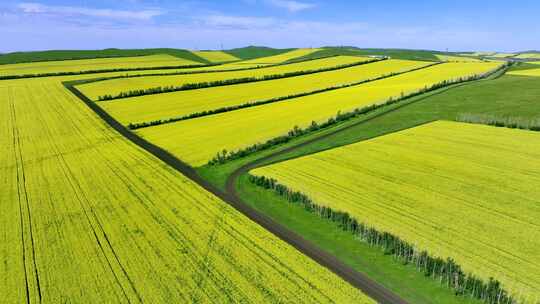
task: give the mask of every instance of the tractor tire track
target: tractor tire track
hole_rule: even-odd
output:
[[[22,192],[24,193],[24,199],[26,207],[29,234],[30,238],[32,260],[38,296],[38,302],[42,303],[42,296],[38,270],[36,261],[35,244],[31,214],[31,210],[26,185],[26,179],[21,144],[19,136],[19,131],[17,127],[17,121],[15,107],[12,100],[10,100],[12,112],[13,134],[13,141],[16,158],[20,168],[21,174],[19,174],[19,169],[16,170],[17,174],[19,205],[21,220],[21,232],[23,240],[23,263],[25,267],[25,277],[26,285],[27,303],[31,303],[29,286],[26,258],[26,247],[24,235],[23,214],[23,209],[21,200]]]

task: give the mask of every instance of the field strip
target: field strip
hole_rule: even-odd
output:
[[[436,122],[396,133],[253,170],[254,174],[275,178],[280,182],[311,197],[318,203],[346,212],[381,231],[388,231],[438,256],[453,258],[468,271],[482,276],[486,281],[491,275],[504,283],[505,288],[532,304],[539,296],[540,265],[538,261],[538,225],[536,219],[540,210],[535,202],[537,194],[535,190],[540,182],[540,168],[531,160],[538,157],[536,148],[538,133],[525,131],[449,122]],[[515,237],[518,230],[523,237]]]
[[[308,55],[316,52],[322,49],[315,48],[310,49],[298,49],[272,56],[258,58],[250,60],[244,61],[241,63],[246,64],[272,64],[281,63]]]
[[[170,93],[137,97],[122,100],[103,102],[98,104],[123,124],[138,123],[182,116],[222,108],[268,101],[281,100],[298,95],[307,95],[311,92],[324,92],[332,89],[364,82],[378,78],[406,72],[431,65],[431,63],[396,60],[387,60],[338,70],[288,78],[252,83]]]
[[[482,60],[475,58],[460,56],[443,55],[439,54],[435,54],[436,57],[440,60],[446,62],[482,62]]]
[[[540,77],[540,64],[538,69],[514,70],[512,71],[510,71],[507,73],[508,75],[525,76],[536,77]]]
[[[206,83],[233,79],[254,78],[262,79],[264,76],[279,75],[309,71],[315,71],[335,68],[373,60],[369,58],[346,56],[336,56],[327,58],[314,60],[310,60],[296,63],[253,69],[243,69],[239,71],[227,71],[228,64],[217,66],[224,70],[220,72],[200,73],[195,73],[179,75],[165,75],[124,78],[102,81],[80,85],[76,87],[91,99],[97,101],[99,97],[107,95],[116,96],[123,92],[142,90],[147,90],[159,87],[179,87],[187,84]],[[199,69],[191,69],[190,72],[199,72]]]
[[[202,58],[211,62],[217,63],[235,61],[239,61],[240,59],[232,55],[222,51],[192,51],[194,54]]]
[[[2,188],[2,210],[2,227],[0,251],[2,260],[14,263],[1,266],[0,292],[5,302],[16,303],[27,301],[25,280],[29,282],[29,302],[39,302],[39,293],[43,302],[179,302],[234,301],[273,302],[278,300],[290,302],[350,302],[373,303],[356,289],[249,220],[229,206],[185,177],[117,134],[60,84],[51,81],[11,82],[16,85],[0,88],[2,124],[9,132],[0,141],[5,152],[0,158],[9,160],[8,165],[0,167]],[[17,172],[23,171],[25,188],[21,188],[22,216],[18,206]],[[23,189],[27,192],[28,213],[24,206]],[[35,273],[39,274],[39,291],[37,285]],[[25,268],[29,279],[23,279]],[[17,224],[22,220],[24,228]],[[204,290],[198,288],[204,283]]]
[[[340,111],[344,113],[365,106],[385,102],[390,98],[398,98],[409,93],[415,92],[440,82],[470,75],[487,73],[500,65],[492,63],[445,63],[413,72],[368,83],[361,85],[270,104],[188,120],[141,129],[136,132],[141,136],[172,153],[188,163],[195,166],[204,165],[220,151],[224,149],[232,151],[285,134],[295,126],[302,128],[309,126],[313,121],[318,123],[323,122],[334,116]]]
[[[62,73],[72,73],[93,71],[117,69],[139,69],[163,67],[203,65],[201,63],[168,55],[150,55],[144,56],[113,58],[88,59],[76,60],[50,61],[46,62],[9,64],[0,65],[0,77],[23,75],[32,75]]]

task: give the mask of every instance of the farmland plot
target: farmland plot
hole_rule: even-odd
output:
[[[527,64],[533,64],[536,66],[532,66],[530,67],[535,67],[537,66],[539,68],[523,69],[515,69],[508,72],[506,73],[510,75],[527,76],[531,76],[536,77],[540,76],[540,62],[527,62]]]
[[[509,290],[527,303],[537,303],[540,297],[540,228],[538,221],[540,214],[540,161],[540,134],[535,132],[443,121],[439,121],[377,138],[256,169],[251,173],[273,178],[293,189],[307,194],[318,204],[342,211],[379,230],[389,232],[436,256],[453,258],[467,270],[484,278],[495,277]]]
[[[373,303],[355,289],[324,268],[307,258],[180,174],[132,144],[113,131],[80,101],[55,81],[0,82],[0,205],[0,294],[6,303],[41,302],[45,303],[84,302],[96,303],[107,302],[189,303],[196,302],[307,302]]]
[[[121,99],[98,103],[111,115],[124,124],[145,122],[182,116],[194,113],[260,101],[269,100],[275,98],[305,93],[332,87],[340,86],[376,78],[394,73],[404,72],[429,65],[431,63],[414,61],[396,60],[387,60],[343,69],[300,76],[266,81],[177,92]]]
[[[240,60],[240,59],[230,54],[226,53],[222,51],[193,51],[192,53],[202,58],[211,62],[218,63],[223,62],[236,61]]]
[[[306,127],[310,125],[312,121],[319,122],[325,121],[329,118],[335,116],[338,111],[347,112],[359,107],[386,102],[390,98],[397,98],[403,95],[418,91],[437,83],[462,77],[485,73],[498,67],[501,63],[446,63],[361,85],[265,105],[194,119],[142,129],[136,132],[148,140],[164,148],[190,164],[196,166],[204,165],[220,151],[224,149],[232,151],[285,134],[295,126]]]
[[[474,58],[462,56],[456,56],[446,55],[436,54],[435,56],[440,60],[446,62],[481,62],[481,60]]]
[[[261,64],[276,64],[281,63],[308,55],[321,50],[317,48],[310,48],[308,49],[298,49],[272,56],[265,57],[244,61],[241,63],[246,64],[254,64],[252,63]]]
[[[201,63],[168,55],[149,55],[147,56],[112,58],[87,59],[79,60],[52,61],[46,62],[10,64],[0,65],[0,76],[13,75],[40,74],[49,73],[72,72],[103,70],[134,68],[146,68],[166,66],[174,66],[201,65]]]
[[[92,100],[98,100],[98,97],[109,94],[114,96],[127,91],[169,86],[180,86],[185,84],[217,81],[221,80],[236,79],[250,77],[260,78],[269,75],[274,75],[305,71],[324,69],[366,61],[371,59],[351,56],[339,56],[335,57],[277,66],[250,70],[213,73],[188,74],[180,75],[156,76],[147,76],[143,77],[115,79],[85,84],[77,86],[80,91]],[[220,68],[224,70],[238,68],[234,63],[212,67],[216,69]],[[204,70],[207,71],[211,70],[209,67],[203,68],[188,69],[192,72]]]

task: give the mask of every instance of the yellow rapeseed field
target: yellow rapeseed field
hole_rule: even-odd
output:
[[[224,62],[235,61],[240,60],[240,59],[230,54],[226,53],[222,51],[195,51],[191,52],[198,56],[211,62],[217,63]]]
[[[122,92],[126,92],[131,90],[146,89],[162,86],[179,86],[189,83],[196,83],[250,77],[262,77],[266,75],[272,75],[303,71],[323,69],[370,60],[371,59],[366,57],[340,56],[325,59],[313,60],[297,63],[251,70],[210,73],[160,76],[152,76],[129,78],[123,78],[97,82],[77,86],[80,91],[92,100],[98,100],[98,97],[108,94],[113,95],[117,95]],[[211,67],[225,70],[239,68],[232,63]],[[186,69],[186,71],[192,71],[209,70],[210,68],[198,68],[194,69]]]
[[[162,94],[150,95],[102,102],[98,104],[123,124],[145,122],[182,116],[198,112],[247,103],[319,90],[331,87],[353,83],[395,73],[402,72],[431,64],[427,62],[400,60],[387,60],[378,62],[337,70],[281,79],[228,86],[224,86]]]
[[[110,69],[137,68],[145,68],[167,66],[202,65],[200,63],[185,59],[179,58],[169,55],[150,55],[146,56],[126,57],[72,60],[54,61],[31,63],[24,63],[0,65],[0,76],[48,73],[74,72]]]
[[[480,62],[482,61],[476,58],[474,58],[461,56],[457,56],[445,55],[437,54],[435,55],[440,61],[449,62]]]
[[[388,231],[436,256],[453,258],[467,270],[484,278],[495,277],[509,290],[527,303],[535,303],[540,297],[540,191],[540,133],[536,132],[444,121],[440,121],[377,138],[253,170],[252,174],[275,178],[281,183],[306,194],[319,204],[343,211],[381,231]]]
[[[280,63],[301,57],[308,55],[321,50],[317,48],[304,48],[300,49],[296,49],[291,51],[276,55],[272,56],[258,58],[250,60],[244,61],[241,63],[246,64],[276,64]]]
[[[534,69],[518,70],[510,71],[506,74],[511,75],[527,76],[540,77],[540,66],[538,69]]]
[[[356,108],[387,101],[391,97],[395,98],[402,95],[418,91],[426,87],[440,82],[466,76],[485,73],[494,69],[502,63],[487,62],[479,63],[445,63],[408,73],[361,85],[250,108],[147,128],[138,130],[137,133],[152,142],[166,149],[190,164],[196,166],[204,165],[220,151],[224,149],[232,151],[285,134],[295,126],[306,127],[313,121],[322,122],[335,115],[338,111],[347,112]]]
[[[69,79],[69,76],[46,79],[0,81],[0,202],[0,294],[4,303],[129,303],[206,303],[210,302],[233,303],[302,303],[374,303],[356,289],[277,238],[183,176],[126,140],[110,128],[57,81]]]
[[[527,62],[527,64],[534,64],[538,65],[538,68],[529,69],[519,70],[511,70],[506,73],[506,74],[510,75],[529,76],[539,77],[540,75],[540,62]]]

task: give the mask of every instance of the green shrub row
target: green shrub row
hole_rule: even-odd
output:
[[[458,264],[451,258],[444,259],[430,255],[427,251],[419,249],[415,246],[388,232],[382,232],[359,221],[346,212],[336,211],[330,208],[316,204],[307,196],[300,192],[292,190],[273,179],[262,176],[249,175],[249,181],[254,184],[267,190],[271,190],[291,203],[301,205],[305,210],[322,218],[336,223],[342,230],[347,231],[371,246],[379,248],[387,255],[391,255],[405,265],[412,265],[426,276],[439,281],[442,285],[452,289],[456,295],[473,297],[489,304],[509,304],[516,303],[515,299],[503,288],[498,280],[490,278],[487,282],[470,273],[466,274]]]
[[[226,112],[232,111],[245,108],[262,105],[285,100],[307,96],[334,90],[345,88],[362,84],[373,81],[380,80],[413,71],[426,68],[440,63],[436,63],[431,65],[403,72],[386,74],[376,78],[368,79],[357,82],[341,85],[301,93],[278,97],[265,100],[249,102],[243,104],[219,108],[217,109],[202,111],[182,116],[165,119],[160,119],[147,122],[135,123],[128,123],[128,129],[136,129],[154,126],[169,123],[205,116]]]
[[[535,131],[540,131],[540,118],[535,119],[531,119],[518,117],[502,117],[493,115],[479,114],[460,114],[456,119],[456,121],[469,123],[490,125],[491,126],[519,129]]]
[[[189,90],[222,86],[255,82],[279,79],[311,74],[330,71],[352,67],[366,64],[382,60],[380,59],[376,59],[372,60],[364,61],[354,63],[319,69],[302,71],[298,71],[280,74],[267,75],[260,77],[251,77],[237,78],[225,80],[218,80],[209,82],[189,83],[178,86],[167,86],[144,89],[132,90],[120,93],[116,95],[111,95],[109,94],[98,97],[98,101],[107,101],[125,98],[157,94]]]

